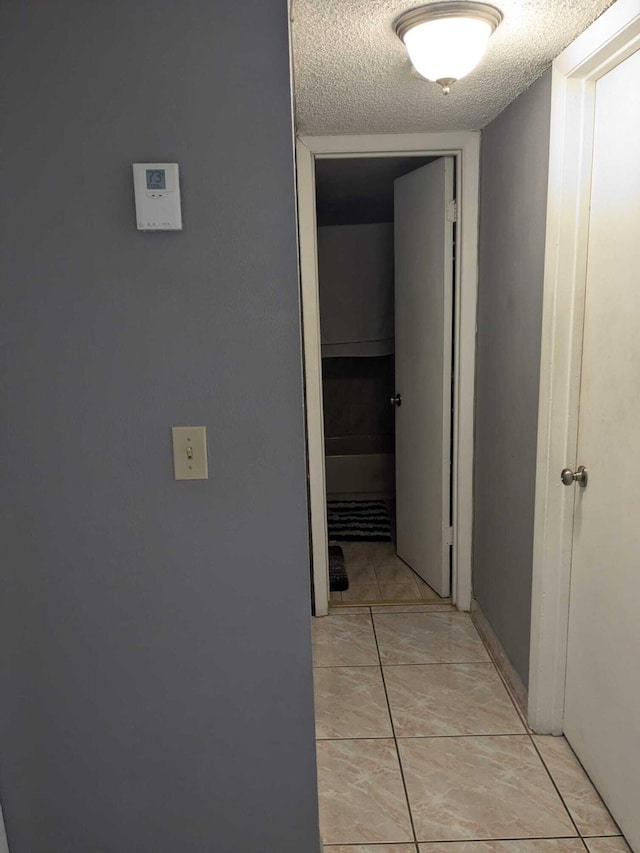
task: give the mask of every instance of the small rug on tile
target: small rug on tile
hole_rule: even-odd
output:
[[[329,545],[329,570],[330,592],[342,592],[349,589],[349,580],[346,570],[344,553],[342,548],[338,545]]]
[[[385,501],[328,501],[327,506],[328,533],[330,540],[345,541],[381,542],[392,541],[392,527],[389,509]]]

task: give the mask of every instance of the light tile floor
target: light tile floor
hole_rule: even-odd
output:
[[[428,585],[405,563],[396,555],[394,543],[368,542],[340,542],[345,558],[345,563],[350,584],[348,591],[331,593],[330,598],[332,603],[365,601],[370,602],[397,601],[443,601],[432,588]]]
[[[583,853],[631,853],[618,829],[565,739],[531,735],[469,618],[445,604],[339,608],[323,619],[314,620],[314,674],[321,830],[325,853]]]

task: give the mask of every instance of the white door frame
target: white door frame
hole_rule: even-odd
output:
[[[391,134],[317,137],[303,136],[297,140],[296,147],[305,391],[308,455],[308,465],[315,614],[322,617],[328,613],[328,564],[326,510],[324,433],[323,415],[315,194],[315,158],[420,155],[431,156],[454,155],[456,159],[458,214],[455,323],[453,449],[453,561],[452,598],[459,610],[471,610],[471,585],[474,405],[478,245],[479,165],[480,133],[470,132]]]
[[[596,81],[640,48],[640,0],[619,0],[553,62],[549,176],[547,214],[534,530],[532,606],[529,700],[529,723],[536,732],[561,734],[563,727],[573,525],[574,489],[563,488],[559,477],[562,467],[575,467],[576,461],[584,306],[587,260]]]

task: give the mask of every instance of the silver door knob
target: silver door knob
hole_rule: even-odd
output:
[[[572,485],[575,481],[582,487],[586,487],[588,480],[588,474],[585,466],[579,466],[575,473],[568,468],[563,469],[561,473],[561,481],[566,486]]]
[[[390,398],[390,405],[400,407],[402,404],[402,399],[401,394],[398,393]]]

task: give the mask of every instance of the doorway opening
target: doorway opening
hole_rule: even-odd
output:
[[[370,548],[368,557],[352,560],[353,587],[370,585],[370,596],[341,592],[341,604],[359,601],[424,601],[423,595],[449,597],[460,610],[471,609],[471,557],[473,400],[477,282],[477,224],[479,136],[476,132],[357,137],[303,137],[297,141],[297,166],[313,595],[315,616],[329,613],[329,536],[348,553]],[[344,528],[335,535],[332,502],[377,504],[388,539],[362,543],[356,533],[345,541]],[[373,282],[386,263],[387,287]],[[375,181],[387,186],[379,200],[372,195]],[[348,189],[355,182],[363,186],[364,201]],[[328,293],[323,293],[320,278],[328,276]],[[375,572],[386,563],[397,573]],[[428,279],[439,282],[435,287],[423,286]],[[345,243],[359,245],[345,253]],[[369,531],[379,522],[369,519]],[[327,524],[328,507],[332,531]]]
[[[318,274],[330,599],[337,608],[367,603],[416,603],[449,601],[451,574],[451,495],[453,312],[455,281],[455,173],[453,157],[413,156],[316,159],[315,168]]]

